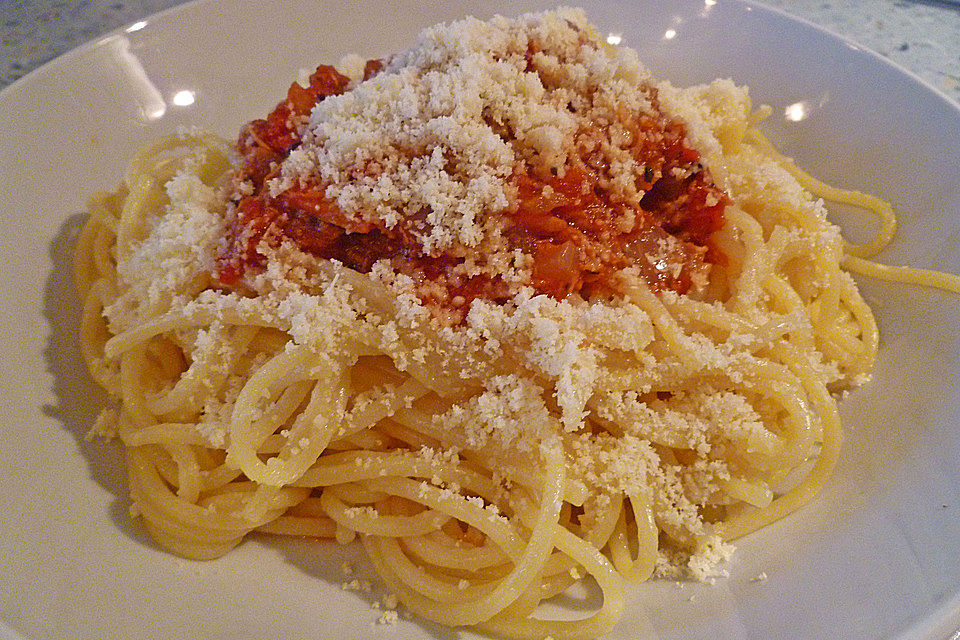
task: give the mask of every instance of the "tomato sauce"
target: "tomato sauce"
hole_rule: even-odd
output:
[[[722,227],[728,198],[701,165],[699,153],[686,145],[684,124],[668,119],[657,107],[655,88],[645,87],[655,108],[653,114],[620,114],[618,122],[630,137],[629,153],[645,171],[636,178],[636,188],[644,192],[638,208],[617,203],[601,185],[605,165],[587,154],[572,158],[562,175],[536,177],[531,173],[515,173],[516,207],[504,213],[509,222],[507,233],[509,243],[534,257],[531,285],[537,291],[560,299],[574,292],[586,296],[613,291],[612,274],[621,269],[634,266],[653,289],[686,292],[692,286],[694,273],[725,258],[711,242],[711,235]],[[230,232],[229,247],[219,259],[218,276],[223,285],[234,285],[248,270],[260,268],[264,259],[256,249],[263,240],[276,244],[286,239],[319,258],[335,259],[358,271],[368,272],[376,260],[390,259],[396,269],[421,281],[443,282],[443,297],[423,301],[463,311],[477,297],[503,302],[510,294],[498,277],[448,278],[460,259],[448,254],[425,256],[418,241],[401,225],[389,230],[349,218],[324,196],[324,185],[299,185],[273,197],[266,183],[278,174],[283,159],[300,143],[299,131],[316,102],[344,92],[349,81],[332,67],[323,65],[311,76],[309,86],[292,85],[286,97],[265,119],[252,121],[241,132],[237,147],[245,161],[238,177],[253,184],[252,194],[237,198],[237,221]],[[365,80],[379,72],[383,65],[375,60],[366,63]]]

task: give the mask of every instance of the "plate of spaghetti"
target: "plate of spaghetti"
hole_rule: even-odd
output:
[[[873,54],[768,9],[742,2],[590,3],[579,9],[529,2],[321,6],[233,0],[192,3],[121,30],[52,63],[0,94],[0,111],[15,125],[1,136],[8,264],[4,370],[6,390],[0,616],[28,637],[649,638],[821,638],[943,638],[960,626],[960,394],[957,390],[960,307],[959,109]]]

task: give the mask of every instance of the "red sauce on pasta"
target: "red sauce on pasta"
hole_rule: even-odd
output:
[[[645,192],[638,209],[615,203],[601,185],[602,169],[586,150],[571,161],[562,174],[544,178],[522,173],[513,176],[517,206],[504,214],[511,221],[506,235],[513,246],[533,256],[532,288],[559,299],[575,292],[585,296],[612,289],[611,274],[626,267],[635,267],[654,290],[688,291],[694,273],[725,258],[711,243],[711,235],[722,227],[728,197],[712,181],[697,152],[686,145],[684,126],[657,111],[654,115],[623,116],[619,124],[630,134],[630,154],[645,169],[636,186]],[[378,259],[391,259],[396,269],[420,280],[440,280],[461,260],[448,254],[424,255],[419,242],[401,227],[382,229],[349,218],[324,195],[324,185],[300,185],[272,197],[266,183],[279,172],[280,163],[300,141],[299,131],[315,103],[344,91],[349,80],[330,66],[321,66],[310,78],[309,86],[292,85],[286,98],[263,120],[254,120],[243,129],[237,146],[245,161],[238,179],[252,182],[254,192],[237,200],[237,221],[231,232],[229,247],[219,260],[219,279],[226,285],[234,284],[248,269],[260,267],[263,257],[256,251],[260,242],[292,241],[302,250],[322,258],[335,259],[356,270],[367,273]],[[507,297],[506,286],[495,277],[452,278],[445,282],[445,298],[425,301],[461,309],[478,297],[500,302]],[[383,65],[373,60],[366,65],[365,78],[377,74]],[[655,88],[646,88],[656,107]]]

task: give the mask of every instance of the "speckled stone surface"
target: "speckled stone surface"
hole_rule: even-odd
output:
[[[65,52],[100,35],[169,7],[181,4],[185,0],[12,0],[0,0],[0,87],[8,85],[35,68]]]
[[[954,100],[960,103],[960,2],[939,0],[765,0],[766,4],[825,28],[843,37],[877,52],[911,71]],[[47,61],[99,35],[184,1],[177,0],[0,0],[0,87],[6,86]]]
[[[764,3],[823,27],[832,32],[878,53],[919,76],[932,86],[960,103],[960,2],[922,2],[902,0],[765,0]]]

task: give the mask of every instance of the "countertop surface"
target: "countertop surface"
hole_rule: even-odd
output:
[[[944,1],[872,0],[766,0],[766,4],[823,27],[847,39],[877,52],[919,76],[932,86],[955,101],[960,102],[960,3]],[[0,89],[51,59],[95,37],[164,9],[180,4],[183,0],[7,0],[0,2]]]

